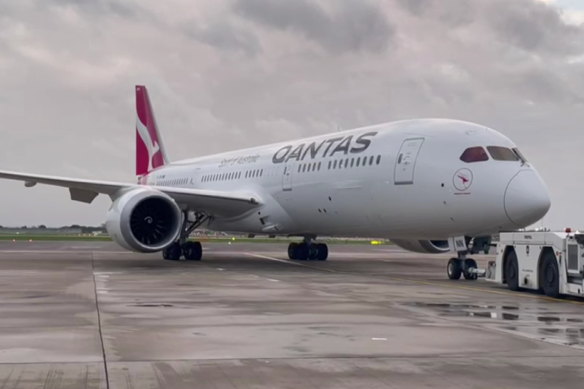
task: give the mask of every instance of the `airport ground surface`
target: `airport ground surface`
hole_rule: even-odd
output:
[[[285,259],[285,245],[242,243],[207,244],[204,262],[168,262],[156,256],[122,252],[111,242],[0,242],[0,388],[315,388],[392,388],[415,387],[472,388],[581,388],[584,381],[584,301],[549,299],[536,294],[507,292],[506,288],[483,281],[448,281],[444,273],[448,257],[407,253],[393,246],[331,245],[329,262],[291,262]],[[477,256],[480,265],[493,257]]]

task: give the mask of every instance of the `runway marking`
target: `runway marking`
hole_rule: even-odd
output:
[[[377,337],[373,337],[372,339],[371,337],[371,340],[376,341],[387,341],[387,338],[383,337],[381,338]]]
[[[331,269],[322,268],[311,266],[305,264],[292,261],[263,255],[260,254],[250,253],[248,251],[247,255],[256,257],[270,260],[284,263],[303,267],[321,271],[332,273],[339,273],[338,271]]]
[[[532,295],[520,292],[507,291],[503,290],[496,290],[480,287],[475,287],[456,285],[452,285],[441,282],[426,281],[390,276],[383,276],[386,278],[395,281],[416,283],[416,284],[432,286],[448,289],[454,289],[467,290],[475,292],[484,292],[492,294],[527,298],[557,302],[568,303],[579,305],[584,305],[584,301],[567,300],[559,298],[555,298],[542,295]],[[346,272],[312,266],[288,260],[248,252],[247,255],[270,260],[317,270],[332,273],[342,273],[365,276],[378,276],[374,274],[363,274]]]
[[[268,256],[263,255],[259,254],[249,253],[248,251],[247,255],[250,256],[266,259],[279,262],[300,266],[300,264],[286,260]]]

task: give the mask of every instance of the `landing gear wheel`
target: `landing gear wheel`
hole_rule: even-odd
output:
[[[175,261],[180,260],[182,252],[182,251],[181,247],[179,243],[173,243],[173,244],[169,246],[163,250],[163,258],[166,260],[173,260]]]
[[[507,285],[510,290],[515,291],[519,290],[519,275],[517,257],[515,251],[510,251],[507,255],[507,259],[505,267],[505,272]]]
[[[450,280],[456,280],[460,279],[462,272],[462,267],[461,262],[462,261],[457,258],[451,258],[448,263],[447,268],[447,274]]]
[[[200,261],[202,257],[202,247],[200,243],[201,242],[186,242],[182,247],[182,251],[186,260],[189,260]]]
[[[296,252],[298,244],[293,242],[294,243],[290,243],[288,247],[288,256],[290,260],[295,260],[296,258]]]
[[[475,272],[471,272],[471,269],[477,269],[477,264],[475,260],[473,259],[467,258],[469,259],[465,259],[464,264],[465,264],[463,274],[465,279],[470,280],[475,280],[478,278],[478,274]]]
[[[318,260],[318,255],[319,253],[318,248],[319,244],[310,244],[308,247],[308,259],[311,260]]]
[[[542,286],[545,296],[556,298],[560,296],[559,289],[559,273],[556,259],[554,255],[547,252],[543,259],[542,270]]]
[[[300,243],[295,247],[294,254],[294,259],[299,260],[307,260],[309,257],[309,248],[307,244],[305,243]]]
[[[327,245],[323,243],[320,243],[316,245],[318,254],[317,255],[317,259],[321,261],[323,261],[327,260],[328,256],[328,247]]]

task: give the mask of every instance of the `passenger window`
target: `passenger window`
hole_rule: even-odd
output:
[[[333,169],[336,169],[337,162],[335,159],[333,162]]]
[[[359,167],[360,163],[360,158],[359,156],[356,160],[356,167]]]
[[[379,154],[376,159],[376,164],[379,165],[381,160],[381,156]]]
[[[347,159],[349,158],[345,159],[344,167],[347,168],[349,163],[349,159]]]
[[[329,159],[328,164],[328,170],[332,169],[331,168],[332,163]]]
[[[369,161],[369,165],[373,165],[374,157],[375,156],[370,156]]]
[[[505,147],[495,146],[487,146],[487,150],[493,159],[499,161],[517,161],[520,159],[515,152],[510,149]]]
[[[489,158],[486,152],[483,147],[477,146],[475,147],[467,148],[460,157],[460,160],[467,163],[479,162],[483,161],[487,161]]]

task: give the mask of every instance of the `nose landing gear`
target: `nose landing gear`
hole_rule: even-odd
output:
[[[476,280],[478,277],[478,273],[479,273],[476,261],[474,259],[468,258],[464,259],[459,257],[460,258],[451,258],[448,263],[447,268],[447,274],[450,280],[459,280],[462,274],[466,280]]]
[[[467,247],[467,243],[464,237],[454,238],[454,246],[462,250],[457,252],[457,257],[450,259],[447,265],[447,274],[449,279],[454,280],[460,279],[461,275],[468,280],[476,280],[482,271],[478,268],[477,262],[474,259],[465,257],[469,251]]]

